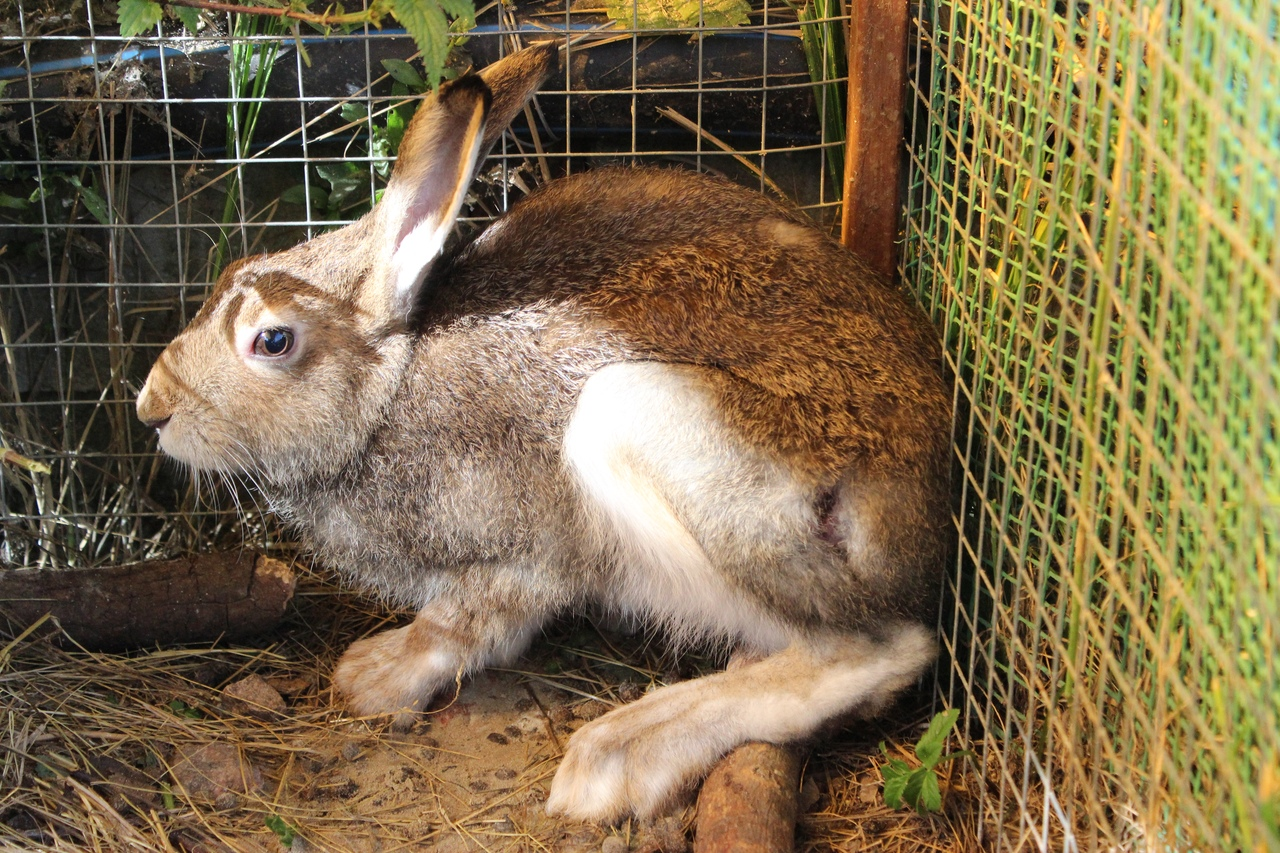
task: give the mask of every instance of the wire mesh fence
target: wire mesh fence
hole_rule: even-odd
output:
[[[942,329],[958,387],[956,431],[959,555],[942,624],[950,663],[939,679],[945,701],[962,708],[987,843],[997,849],[1280,849],[1280,734],[1278,449],[1280,288],[1280,15],[1273,2],[956,2],[914,6],[904,273]],[[167,20],[154,36],[124,41],[99,4],[0,1],[0,442],[11,457],[1,468],[0,563],[70,567],[275,537],[260,512],[234,512],[235,489],[193,489],[186,474],[163,463],[132,412],[136,388],[156,354],[198,307],[208,283],[231,257],[278,248],[354,219],[375,201],[420,81],[410,39],[392,30],[298,37],[224,15],[193,36]],[[715,171],[796,201],[836,231],[840,200],[844,16],[835,6],[764,1],[744,26],[663,34],[600,28],[601,16],[560,3],[489,6],[454,58],[484,64],[530,39],[576,40],[563,70],[484,167],[467,218],[480,224],[545,179],[606,161],[673,163]]]
[[[251,512],[238,515],[217,488],[193,489],[186,474],[155,456],[153,438],[135,421],[132,399],[153,358],[194,312],[219,269],[234,257],[281,248],[367,212],[383,185],[413,102],[425,89],[411,38],[391,28],[325,36],[289,32],[252,16],[209,16],[195,35],[167,18],[150,37],[123,40],[112,15],[94,0],[0,1],[0,269],[0,346],[5,377],[0,398],[0,439],[7,451],[49,471],[4,464],[0,562],[71,567],[174,553],[230,540],[269,541],[273,534],[244,492],[231,491]],[[481,66],[533,39],[573,43],[560,78],[553,80],[484,167],[466,219],[483,223],[543,180],[609,160],[679,165],[723,174],[796,202],[834,228],[838,217],[844,59],[840,12],[822,1],[797,7],[769,0],[751,8],[746,25],[666,33],[610,28],[600,11],[575,12],[564,3],[491,4],[478,10],[477,26],[454,44],[453,67]]]
[[[917,21],[905,273],[942,327],[957,382],[961,553],[944,630],[953,662],[941,685],[949,701],[966,706],[973,773],[982,780],[985,836],[994,848],[1280,850],[1280,578],[1280,494],[1276,427],[1280,414],[1280,240],[1276,226],[1280,192],[1280,9],[1272,2],[1067,2],[1031,4],[977,1],[922,4]]]

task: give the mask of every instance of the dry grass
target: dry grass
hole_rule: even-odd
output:
[[[550,821],[540,806],[564,741],[575,726],[657,684],[691,675],[711,664],[694,656],[677,661],[642,637],[600,632],[582,622],[559,625],[515,669],[480,678],[406,734],[394,734],[346,715],[329,693],[326,676],[346,643],[387,623],[385,611],[308,574],[286,627],[256,647],[213,646],[108,655],[77,650],[46,624],[0,649],[0,848],[123,851],[269,851],[285,849],[270,823],[296,830],[295,850],[464,850],[595,851],[610,833],[627,840],[630,850],[671,850],[692,835],[692,806],[654,826],[603,828]],[[913,722],[893,729],[872,727],[822,745],[806,767],[799,850],[812,851],[864,849],[957,851],[976,849],[968,792],[957,778],[944,783],[948,805],[943,815],[925,817],[887,809],[879,795],[880,739],[904,750],[929,712],[923,708],[896,716]],[[192,797],[169,772],[184,752],[207,743],[233,744],[262,777],[262,785],[246,793]],[[251,673],[261,675],[288,695],[288,712],[268,722],[220,708],[221,688]]]

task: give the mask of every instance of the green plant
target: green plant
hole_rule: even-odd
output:
[[[292,22],[296,37],[298,24],[305,23],[328,35],[334,28],[345,33],[366,25],[379,28],[388,14],[405,28],[421,52],[427,78],[432,88],[443,78],[449,50],[451,26],[466,30],[474,25],[475,9],[472,0],[375,0],[362,11],[344,12],[332,6],[320,13],[308,12],[306,0],[293,0],[286,4],[265,3],[261,5],[214,2],[201,0],[120,0],[118,16],[122,37],[133,37],[153,31],[163,18],[165,9],[171,9],[191,32],[195,32],[202,14],[210,12],[229,12],[233,14],[275,18],[282,31],[284,22]],[[306,56],[298,38],[299,51]]]
[[[814,88],[814,98],[820,113],[825,160],[836,199],[842,195],[844,175],[844,146],[846,131],[844,108],[844,85],[847,78],[847,53],[844,34],[845,21],[838,0],[810,0],[803,3],[790,3],[801,26],[801,41],[810,78]]]
[[[943,747],[959,715],[958,709],[949,709],[934,716],[927,729],[913,748],[920,766],[913,767],[902,758],[892,758],[881,768],[884,784],[884,796],[886,804],[895,809],[910,806],[920,813],[941,811],[942,798],[938,782],[938,766],[970,752],[966,751],[943,754]],[[887,750],[883,742],[880,749],[887,755]]]
[[[711,28],[740,26],[748,23],[751,6],[747,0],[605,0],[605,11],[609,18],[624,27],[640,30],[667,29],[681,29],[701,26]]]
[[[235,15],[232,28],[234,38],[232,42],[226,129],[226,148],[228,155],[242,160],[249,154],[269,81],[279,53],[280,41],[273,38],[259,40],[252,37],[282,35],[285,30],[279,19],[262,22],[261,18],[251,15]],[[231,223],[247,218],[239,213],[239,200],[242,183],[240,167],[229,173],[219,236],[209,277],[215,279],[228,259]]]
[[[354,100],[344,103],[339,113],[349,123],[368,126],[367,153],[374,159],[373,168],[376,175],[385,181],[390,175],[393,159],[397,154],[408,124],[417,108],[418,100],[410,97],[426,93],[430,87],[425,77],[408,62],[397,59],[384,59],[382,65],[392,79],[392,97],[400,102],[371,118],[365,102]],[[292,204],[307,205],[330,221],[356,218],[369,210],[381,197],[382,189],[378,188],[370,199],[368,171],[356,162],[345,160],[339,162],[319,164],[313,167],[314,178],[309,182],[309,187],[299,183],[280,194],[281,201]],[[456,75],[455,69],[445,69],[444,78],[449,79]]]
[[[264,821],[266,826],[278,837],[282,845],[286,847],[291,847],[297,834],[296,829],[279,816],[274,814],[267,815]]]

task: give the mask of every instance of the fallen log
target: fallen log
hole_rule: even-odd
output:
[[[765,743],[747,743],[735,749],[717,764],[705,781],[698,797],[694,853],[789,853],[793,850],[801,760],[796,748]]]
[[[8,633],[13,637],[49,613],[72,641],[93,651],[117,651],[172,644],[210,642],[219,638],[243,639],[269,630],[279,623],[296,587],[296,577],[287,563],[245,550],[93,569],[0,571],[0,629],[8,622]]]

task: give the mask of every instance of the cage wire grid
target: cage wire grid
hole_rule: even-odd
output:
[[[1065,2],[1043,5],[975,1],[914,4],[903,275],[943,330],[948,363],[956,378],[957,557],[942,621],[945,651],[939,690],[945,702],[962,708],[968,775],[979,784],[985,843],[996,849],[1279,849],[1277,511],[1278,361],[1280,94],[1276,7],[1266,2]],[[409,58],[412,42],[392,31],[352,33],[339,55],[309,36],[310,68],[289,35],[240,30],[226,17],[192,40],[170,29],[125,43],[98,6],[20,1],[0,22],[0,193],[1,432],[3,445],[51,471],[0,465],[5,495],[0,561],[74,568],[241,542],[277,544],[259,512],[237,513],[214,483],[195,496],[185,475],[157,460],[151,436],[133,420],[133,396],[154,356],[199,305],[213,271],[228,258],[284,246],[355,217],[382,184],[393,91],[381,60]],[[486,164],[467,219],[474,228],[545,178],[608,161],[675,163],[714,170],[795,199],[822,223],[837,224],[843,75],[835,42],[824,43],[820,75],[806,67],[795,10],[770,0],[731,33],[675,36],[660,42],[647,32],[609,31],[606,45],[573,47],[563,76],[539,95],[536,123],[523,123]],[[596,24],[562,8],[535,14],[491,6],[465,47],[481,64],[529,39],[578,37]],[[722,64],[722,40],[754,39],[741,68]],[[685,77],[656,75],[652,66],[682,66]],[[844,24],[834,9],[810,24]]]
[[[958,560],[942,625],[950,661],[939,686],[947,701],[967,708],[968,770],[981,784],[985,840],[994,848],[1280,850],[1280,646],[1280,538],[1276,424],[1280,416],[1280,257],[1276,210],[1280,203],[1280,8],[1271,2],[921,3],[915,7],[908,204],[903,272],[943,330],[948,361],[957,378]]]
[[[0,411],[4,447],[52,470],[46,475],[6,465],[0,558],[9,564],[66,567],[130,560],[236,541],[278,544],[247,489],[196,483],[156,456],[153,438],[134,421],[132,402],[152,359],[196,310],[217,270],[234,257],[277,249],[357,218],[384,184],[393,152],[391,123],[407,117],[402,102],[423,89],[402,63],[416,52],[403,31],[368,30],[340,37],[284,33],[275,24],[221,15],[194,37],[167,21],[154,36],[125,40],[97,2],[11,2],[0,28],[0,140],[5,144],[0,222],[7,279],[0,287],[0,332],[6,373]],[[481,6],[477,26],[459,46],[458,63],[483,65],[532,40],[574,42],[561,78],[546,85],[535,106],[485,165],[463,226],[474,230],[541,181],[606,161],[678,165],[716,172],[796,202],[823,223],[838,228],[842,118],[836,107],[846,84],[840,8],[826,1],[801,24],[792,5],[768,0],[753,9],[748,26],[666,34],[602,27],[603,17],[570,12],[563,2]]]

